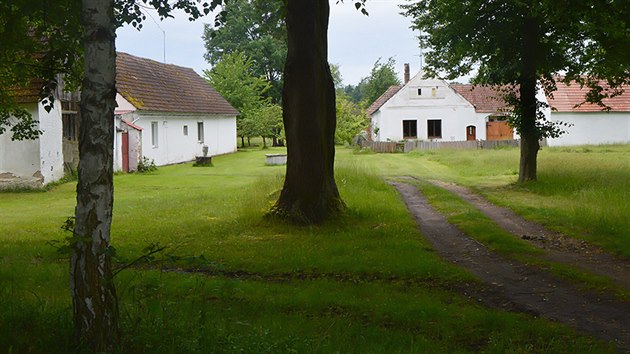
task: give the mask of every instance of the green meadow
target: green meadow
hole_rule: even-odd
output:
[[[303,227],[282,224],[264,217],[282,188],[284,167],[264,165],[265,150],[251,149],[213,158],[214,167],[194,168],[189,164],[162,167],[155,173],[116,175],[112,240],[119,266],[140,256],[149,245],[168,247],[150,262],[121,271],[116,278],[123,334],[120,353],[332,353],[448,353],[487,352],[601,353],[614,352],[613,348],[568,327],[528,315],[484,308],[475,296],[464,296],[462,290],[481,286],[472,274],[441,259],[425,241],[395,190],[383,178],[404,175],[453,181],[473,188],[498,204],[507,206],[527,218],[598,245],[622,257],[630,257],[630,146],[629,145],[542,150],[539,159],[539,183],[515,185],[519,154],[517,149],[478,151],[436,151],[401,154],[369,154],[338,147],[336,180],[348,209],[344,215],[321,226]],[[60,227],[75,210],[75,182],[67,182],[44,192],[0,192],[0,352],[21,353],[73,352],[67,256],[56,249],[68,234]],[[506,237],[489,235],[497,251],[515,255],[536,253],[520,243],[510,244]],[[447,199],[434,192],[434,203]],[[449,204],[441,207],[448,214]]]

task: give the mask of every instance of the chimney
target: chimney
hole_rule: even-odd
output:
[[[405,63],[404,66],[404,84],[407,84],[410,80],[410,68],[408,63]]]

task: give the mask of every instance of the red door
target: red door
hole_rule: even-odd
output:
[[[121,146],[122,154],[122,168],[124,172],[129,172],[129,137],[128,132],[123,132],[122,135],[122,148]]]
[[[466,127],[466,140],[468,141],[472,141],[476,140],[476,127],[471,125],[471,126]]]

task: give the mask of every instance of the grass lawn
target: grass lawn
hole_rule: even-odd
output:
[[[566,234],[599,245],[610,252],[630,259],[630,145],[546,148],[539,152],[538,183],[516,184],[518,173],[518,149],[514,148],[491,150],[461,151],[452,150],[418,151],[407,154],[359,154],[353,159],[366,168],[384,176],[411,175],[455,182],[473,188],[495,203],[512,209],[526,218]],[[351,152],[341,150],[342,154]]]
[[[628,215],[628,165],[629,147],[621,146],[574,152],[545,149],[541,155],[540,185],[513,186],[516,150],[420,153],[383,155],[355,154],[349,149],[338,148],[337,181],[349,212],[334,222],[315,227],[297,227],[275,223],[262,217],[277,197],[282,184],[283,166],[264,166],[264,154],[270,150],[245,150],[236,154],[212,158],[215,167],[194,168],[187,164],[164,167],[149,175],[119,175],[115,177],[115,205],[112,241],[121,259],[134,259],[151,242],[169,246],[165,253],[196,258],[174,260],[165,255],[150,269],[126,269],[116,278],[124,333],[122,353],[264,352],[372,352],[376,353],[411,352],[524,352],[575,353],[612,352],[605,344],[579,335],[567,327],[525,315],[486,309],[473,300],[459,295],[456,290],[476,282],[470,274],[441,260],[423,239],[395,191],[382,180],[381,175],[404,175],[433,176],[477,187],[490,198],[511,207],[530,218],[551,224],[558,220],[571,220],[556,226],[613,249],[615,236],[622,247],[617,253],[627,255],[628,227],[605,239],[598,232],[628,225],[610,215]],[[67,259],[47,243],[66,237],[60,226],[75,208],[74,183],[66,183],[46,192],[0,193],[0,353],[72,352]],[[558,163],[570,157],[588,164],[571,177],[589,181],[589,187],[572,182],[565,189]],[[599,195],[615,198],[618,191],[626,194],[614,208],[598,214],[597,208],[579,211],[579,205]],[[583,212],[594,218],[606,216],[600,231],[575,214]],[[590,177],[584,175],[604,166],[609,170]],[[574,165],[567,162],[565,170],[572,173]],[[551,165],[556,174],[545,172]],[[159,271],[176,267],[181,271]]]

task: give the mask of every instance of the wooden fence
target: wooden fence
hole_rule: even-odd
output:
[[[449,149],[492,149],[500,147],[519,147],[519,140],[500,140],[496,141],[419,141],[395,142],[386,142],[366,141],[360,146],[369,148],[375,152],[382,153],[407,152],[415,150],[429,150],[446,148]]]

